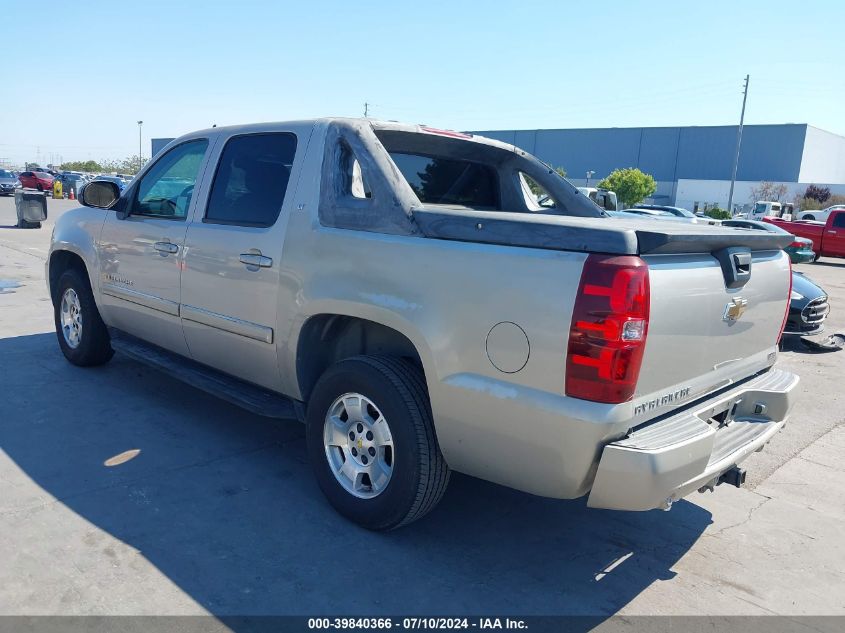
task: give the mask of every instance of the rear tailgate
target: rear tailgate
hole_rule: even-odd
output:
[[[649,255],[642,256],[648,265],[651,290],[651,306],[646,346],[634,400],[634,411],[638,419],[651,419],[697,397],[747,377],[773,364],[788,301],[791,275],[788,256],[781,250],[751,250],[750,278],[742,285],[730,289],[719,260],[712,253]]]

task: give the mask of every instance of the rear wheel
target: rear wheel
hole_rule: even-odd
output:
[[[806,215],[801,219],[806,220],[815,220],[815,216],[811,214],[810,215]]]
[[[318,483],[331,504],[339,513],[368,529],[389,530],[405,525],[423,516],[437,505],[446,489],[449,478],[449,470],[437,444],[424,377],[420,369],[407,360],[393,357],[359,356],[338,362],[320,378],[309,400],[306,433],[309,456]]]
[[[107,329],[101,318],[95,302],[86,276],[74,268],[63,273],[59,280],[54,298],[54,318],[59,345],[67,360],[78,366],[91,366],[103,364],[109,360],[113,354]]]

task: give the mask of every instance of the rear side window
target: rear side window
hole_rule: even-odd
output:
[[[227,143],[222,153],[211,191],[204,221],[211,223],[266,227],[273,226],[280,213],[289,181],[297,144],[295,135],[288,133],[268,133],[233,137]]]
[[[489,165],[456,159],[390,152],[391,157],[421,202],[429,204],[453,205],[479,209],[499,210],[498,181],[496,171]]]

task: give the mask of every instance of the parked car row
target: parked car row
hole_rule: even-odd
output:
[[[827,225],[810,221],[787,222],[778,218],[765,216],[765,221],[737,218],[720,222],[721,226],[741,230],[763,231],[791,236],[793,241],[784,249],[793,264],[814,262],[823,254],[845,258],[845,207],[833,210],[827,216]],[[827,292],[802,273],[793,270],[789,309],[783,332],[784,335],[801,337],[817,335],[823,332],[830,309]],[[636,205],[623,211],[606,211],[610,215],[617,218],[690,221],[685,209],[655,205]],[[838,235],[837,227],[841,227],[842,236]],[[677,211],[672,214],[669,209]]]
[[[107,180],[118,185],[121,192],[131,180],[132,176],[121,174],[112,175],[108,174],[94,175],[70,171],[56,172],[51,170],[39,169],[28,170],[21,172],[0,169],[0,195],[14,195],[15,190],[21,188],[32,189],[48,192],[52,191],[56,180],[62,184],[62,191],[67,195],[71,190],[77,198],[87,184],[95,180]]]

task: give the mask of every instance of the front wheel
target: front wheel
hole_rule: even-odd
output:
[[[113,354],[107,329],[100,316],[86,276],[74,268],[63,273],[59,280],[54,301],[54,318],[59,345],[65,357],[73,364],[80,366],[91,366],[103,364],[109,360]]]
[[[402,358],[375,356],[358,356],[338,362],[321,377],[314,389],[308,404],[306,436],[310,461],[319,485],[331,504],[340,514],[368,529],[389,530],[405,525],[423,516],[436,506],[446,490],[450,472],[437,443],[424,376],[417,366]]]

